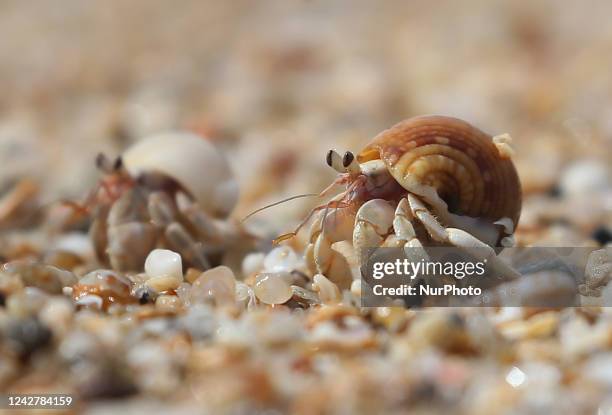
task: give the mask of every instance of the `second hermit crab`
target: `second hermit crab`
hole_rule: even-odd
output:
[[[421,116],[406,120],[379,134],[356,156],[348,151],[342,156],[332,149],[327,155],[327,164],[339,173],[338,179],[321,194],[326,195],[339,185],[346,187],[327,203],[315,208],[310,214],[316,216],[311,226],[306,258],[312,272],[324,274],[344,288],[353,280],[347,258],[333,247],[338,241],[350,241],[357,256],[363,248],[382,246],[394,246],[407,248],[431,245],[450,245],[465,248],[481,248],[493,265],[505,273],[514,274],[513,270],[497,259],[494,248],[513,245],[513,233],[519,219],[521,207],[521,189],[517,173],[511,159],[513,153],[508,134],[492,137],[462,120],[443,116]],[[291,237],[294,233],[279,238]]]
[[[90,233],[96,254],[100,262],[120,271],[140,271],[149,252],[159,246],[179,252],[187,265],[206,271],[211,265],[211,261],[223,254],[226,248],[239,240],[248,240],[237,223],[227,218],[237,202],[238,192],[237,184],[223,155],[203,138],[193,134],[173,132],[161,134],[142,140],[130,148],[114,161],[100,155],[96,162],[105,175],[83,205],[74,204],[76,208],[85,210],[92,218]]]

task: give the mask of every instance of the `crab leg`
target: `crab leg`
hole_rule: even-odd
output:
[[[394,213],[393,209],[389,203],[382,199],[373,199],[363,204],[357,212],[353,234],[353,245],[355,249],[358,260],[362,264],[364,250],[370,248],[379,247],[385,239],[392,229],[394,218]]]
[[[461,248],[476,258],[482,261],[486,261],[493,269],[497,273],[509,278],[513,278],[520,277],[520,274],[513,268],[498,258],[493,248],[464,230],[456,228],[445,228],[419,199],[412,194],[408,194],[407,199],[412,212],[424,226],[432,238],[437,241],[448,243]]]
[[[166,228],[164,235],[167,240],[174,250],[178,252],[190,263],[194,264],[195,267],[201,270],[208,270],[211,266],[204,252],[203,245],[200,243],[194,240],[184,227],[179,222],[171,222]]]
[[[348,207],[339,208],[327,209],[320,212],[317,218],[311,226],[311,235],[310,242],[306,249],[305,257],[311,271],[323,274],[342,288],[348,288],[352,280],[352,272],[347,260],[341,253],[332,248],[333,243],[351,239],[351,233],[354,223],[354,215]]]
[[[404,251],[406,256],[410,261],[417,262],[423,259],[428,259],[428,256],[424,249],[422,244],[417,237],[412,221],[414,217],[408,203],[407,199],[403,198],[399,203],[396,209],[393,223],[393,227],[396,238],[405,241],[404,246]]]

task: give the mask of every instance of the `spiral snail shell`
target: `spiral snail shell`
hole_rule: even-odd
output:
[[[518,176],[511,159],[513,151],[510,146],[511,138],[507,135],[492,137],[467,123],[458,119],[444,116],[419,116],[402,122],[376,136],[356,157],[349,150],[343,155],[332,149],[327,153],[326,163],[339,173],[335,181],[319,195],[325,195],[341,184],[346,188],[325,204],[315,207],[294,232],[280,236],[277,240],[284,240],[294,236],[313,214],[318,214],[310,229],[309,243],[305,255],[310,270],[329,277],[337,284],[348,286],[352,276],[352,269],[347,260],[332,246],[338,242],[350,240],[358,262],[362,262],[364,249],[380,246],[400,246],[409,249],[440,244],[468,249],[476,247],[482,248],[486,259],[503,275],[515,276],[517,272],[495,257],[500,248],[514,245],[513,234],[521,211],[521,191]],[[413,258],[413,252],[407,255]]]
[[[419,116],[401,122],[377,135],[356,157],[360,164],[374,160],[382,160],[395,180],[405,189],[429,202],[441,199],[451,213],[493,221],[508,217],[512,222],[511,226],[516,227],[521,212],[521,189],[518,175],[510,158],[509,135],[492,137],[466,122],[459,119],[445,116]]]

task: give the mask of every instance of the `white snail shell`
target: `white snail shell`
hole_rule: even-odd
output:
[[[209,141],[198,135],[188,132],[164,132],[143,139],[125,151],[122,156],[123,162],[129,173],[134,177],[147,172],[154,172],[166,175],[178,182],[197,202],[204,210],[214,216],[221,217],[227,217],[235,207],[238,197],[238,186],[227,160],[223,154],[214,147]]]

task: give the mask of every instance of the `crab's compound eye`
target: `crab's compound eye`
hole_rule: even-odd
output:
[[[332,159],[334,151],[333,150],[329,150],[326,156],[326,162],[328,166],[333,167],[332,164]]]
[[[102,168],[104,167],[106,162],[106,158],[105,154],[101,153],[98,153],[96,157],[95,162],[96,166],[101,169]]]
[[[117,157],[114,162],[113,167],[114,171],[119,170],[123,167],[123,160],[121,157]]]
[[[354,159],[354,155],[352,152],[348,151],[344,154],[342,161],[344,167],[347,167],[352,163]]]

